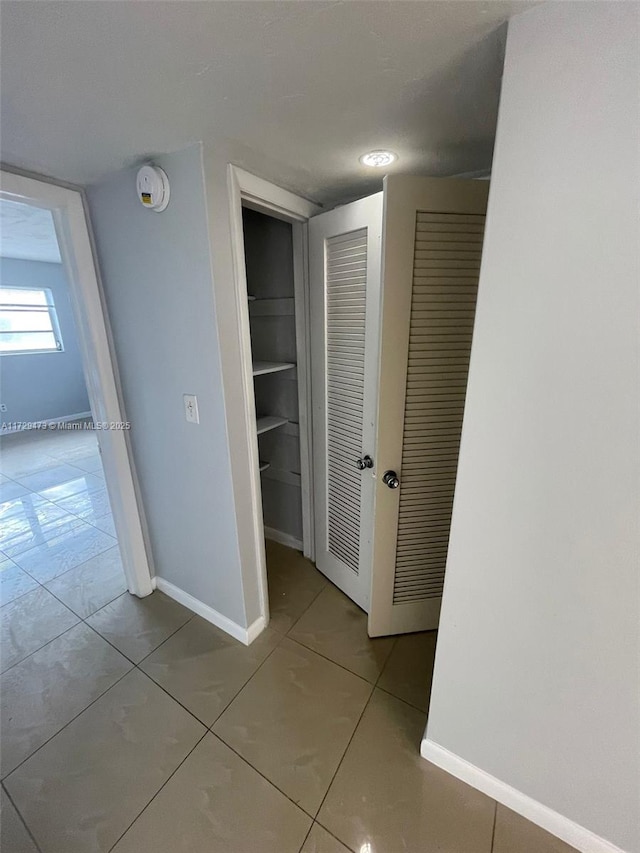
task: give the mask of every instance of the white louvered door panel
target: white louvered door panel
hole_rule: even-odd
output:
[[[326,239],[325,247],[326,315],[326,345],[327,481],[328,551],[357,574],[359,569],[362,474],[352,461],[362,456],[365,352],[367,253],[367,228]]]
[[[372,602],[369,613],[369,633],[373,636],[437,628],[443,588],[480,267],[488,186],[487,182],[397,177],[385,179],[385,202],[382,334],[377,453],[380,473],[377,484],[374,529]],[[383,484],[383,469],[395,471],[401,484],[392,491]]]
[[[443,586],[464,405],[484,229],[484,214],[418,213],[416,219],[412,297],[411,301],[401,469],[403,486],[400,490],[393,597],[393,605],[441,598]]]
[[[382,193],[312,218],[309,230],[312,325],[312,391],[314,415],[314,463],[317,567],[364,609],[368,610],[370,593],[371,549],[374,490],[374,470],[357,468],[357,461],[366,455],[374,455],[379,336]]]

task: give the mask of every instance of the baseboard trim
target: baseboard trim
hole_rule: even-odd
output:
[[[294,549],[303,552],[304,548],[302,541],[288,534],[270,527],[265,526],[264,531],[265,537],[278,543]]]
[[[622,849],[502,781],[484,771],[426,737],[421,743],[421,753],[422,757],[454,776],[482,792],[583,853],[625,853]]]
[[[52,426],[57,424],[61,424],[83,419],[88,419],[92,417],[91,411],[87,411],[52,419],[47,419],[30,422],[28,423],[36,423],[45,425],[47,427]],[[26,431],[30,431],[25,427],[8,429],[2,428],[0,430],[0,434],[5,435]],[[6,417],[7,413],[2,413],[3,419],[8,420]]]
[[[154,587],[244,644],[249,645],[265,629],[265,622],[264,617],[260,617],[249,626],[245,628],[234,622],[230,619],[163,578],[156,576],[153,580]]]

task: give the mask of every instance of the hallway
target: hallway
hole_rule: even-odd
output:
[[[570,853],[570,848],[419,757],[419,744],[425,726],[436,633],[369,640],[365,615],[296,552],[268,542],[269,580],[272,618],[269,628],[247,648],[159,592],[141,601],[124,593],[98,610],[59,595],[53,579],[3,606],[3,649],[17,656],[2,675],[2,849],[16,853],[88,853],[113,850],[119,853],[349,853],[390,853],[446,850],[469,853]]]

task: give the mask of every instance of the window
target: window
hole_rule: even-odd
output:
[[[20,288],[2,287],[0,289],[0,355],[11,355],[62,351],[63,347],[53,298],[50,289]]]

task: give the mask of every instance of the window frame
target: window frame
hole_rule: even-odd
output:
[[[11,285],[7,283],[0,284],[0,290],[9,290],[42,293],[45,295],[47,309],[53,335],[57,345],[55,348],[3,350],[0,347],[0,357],[19,355],[49,355],[59,353],[63,353],[65,349],[60,327],[54,296],[51,288],[15,285]],[[10,310],[11,304],[4,305],[0,302],[0,315],[4,307]],[[33,330],[33,333],[47,331],[49,330]],[[23,305],[20,303],[13,303],[13,305]],[[3,333],[0,328],[0,339]],[[35,305],[31,307],[39,307]]]

